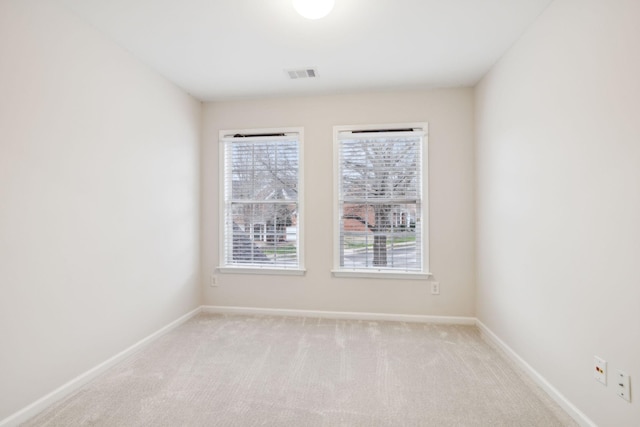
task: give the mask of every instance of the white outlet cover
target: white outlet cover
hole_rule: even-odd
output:
[[[438,282],[431,282],[431,294],[434,295],[439,295],[440,293],[440,283]]]
[[[605,385],[607,384],[607,362],[599,357],[594,356],[594,379],[599,382]]]
[[[625,372],[618,370],[616,374],[616,382],[617,394],[622,398],[629,402],[631,401],[630,386],[630,382],[629,375]]]

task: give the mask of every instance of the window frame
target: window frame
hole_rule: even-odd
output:
[[[333,248],[334,253],[332,275],[336,277],[352,278],[397,279],[428,280],[431,275],[429,271],[429,209],[428,188],[429,184],[428,141],[428,122],[415,122],[411,123],[375,124],[333,126],[333,173],[334,177],[333,216],[334,239]],[[423,132],[421,152],[422,171],[421,182],[421,237],[422,251],[421,270],[413,271],[405,271],[382,268],[378,269],[372,268],[361,269],[342,267],[340,257],[341,251],[341,225],[340,186],[341,182],[340,147],[340,134],[345,132],[362,131],[372,131],[389,130],[389,132],[405,130],[409,128]]]
[[[231,129],[220,130],[218,135],[219,153],[219,193],[218,197],[219,207],[219,265],[215,270],[221,273],[276,275],[304,275],[306,271],[305,267],[304,246],[304,137],[304,127],[281,127],[275,128]],[[248,135],[275,134],[277,133],[298,134],[298,158],[297,225],[298,229],[297,244],[298,266],[290,268],[257,264],[237,265],[226,264],[227,239],[226,218],[227,196],[225,191],[226,177],[225,147],[229,139],[237,134]],[[258,136],[250,138],[262,138]],[[265,140],[269,138],[264,136]]]

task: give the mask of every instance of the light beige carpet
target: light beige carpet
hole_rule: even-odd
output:
[[[201,314],[169,333],[91,382],[75,394],[54,405],[25,424],[31,426],[293,426],[575,426],[566,414],[483,340],[476,327],[392,322],[293,318],[270,316],[238,316]]]

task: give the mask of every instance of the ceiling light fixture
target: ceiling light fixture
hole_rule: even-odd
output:
[[[297,12],[304,17],[310,19],[318,19],[324,17],[330,13],[334,6],[335,0],[293,0],[293,5]]]

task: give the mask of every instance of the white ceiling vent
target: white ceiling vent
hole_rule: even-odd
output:
[[[316,68],[305,68],[301,69],[297,69],[285,70],[290,79],[294,80],[295,79],[312,78],[316,78],[318,74]]]

